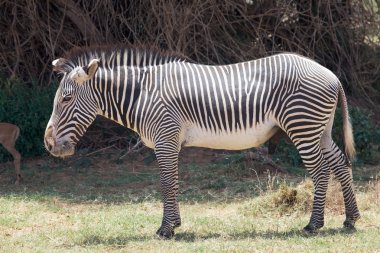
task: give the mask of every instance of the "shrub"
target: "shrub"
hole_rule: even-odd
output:
[[[51,73],[48,67],[51,61],[73,46],[126,43],[135,45],[148,44],[182,53],[197,62],[209,64],[227,64],[267,56],[277,52],[296,52],[315,59],[341,77],[348,94],[354,94],[380,102],[379,77],[379,28],[380,24],[379,11],[379,2],[373,0],[353,1],[331,0],[300,1],[284,0],[261,1],[227,0],[223,1],[209,0],[183,1],[174,0],[140,1],[89,0],[69,1],[51,1],[3,0],[1,3],[0,28],[2,32],[0,38],[0,71],[27,79],[38,75],[41,81],[49,79]]]
[[[52,110],[52,105],[56,88],[56,85],[41,87],[34,83],[28,84],[18,81],[0,78],[0,122],[8,122],[19,126],[20,130],[20,136],[16,144],[16,147],[22,155],[24,157],[37,156],[45,153],[43,142],[44,131]],[[0,153],[0,161],[8,160],[10,156],[5,151]]]
[[[351,121],[353,129],[354,135],[355,145],[357,153],[357,158],[356,162],[360,163],[365,162],[371,162],[373,159],[374,150],[378,149],[378,144],[380,141],[380,136],[378,126],[377,128],[373,119],[372,120],[373,115],[372,111],[358,107],[351,107],[350,110]],[[343,139],[343,133],[342,116],[341,111],[338,107],[335,118],[333,129],[333,137],[339,147],[344,148]]]
[[[52,111],[53,102],[57,86],[56,82],[49,86],[41,87],[34,82],[30,83],[24,83],[20,81],[7,79],[0,77],[0,122],[8,122],[17,125],[20,129],[20,136],[16,144],[16,149],[20,152],[23,157],[32,157],[47,154],[43,141],[44,132]],[[138,138],[131,131],[109,120],[98,117],[78,144],[78,148],[84,150],[84,152],[111,146],[121,149],[125,149],[136,144]],[[11,159],[11,155],[0,145],[0,161],[6,161]]]

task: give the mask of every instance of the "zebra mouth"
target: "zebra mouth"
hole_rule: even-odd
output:
[[[56,157],[60,157],[62,158],[73,155],[75,152],[75,146],[68,141],[65,141],[61,143],[57,143],[56,145],[52,146],[51,145],[49,149],[47,149],[50,153],[52,155]]]

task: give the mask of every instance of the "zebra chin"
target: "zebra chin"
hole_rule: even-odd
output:
[[[49,153],[53,156],[62,158],[66,157],[71,156],[75,153],[75,146],[67,142],[64,143],[60,145],[59,144],[54,146],[49,149],[48,148]]]
[[[59,148],[49,151],[51,155],[55,156],[56,157],[64,158],[65,157],[71,156],[75,153],[75,149],[74,147],[70,149],[65,148],[63,149],[59,149]]]

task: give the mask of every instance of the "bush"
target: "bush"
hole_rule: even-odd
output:
[[[41,87],[35,83],[24,83],[19,81],[2,78],[0,76],[0,122],[8,122],[17,125],[20,129],[20,136],[16,144],[16,149],[20,152],[23,157],[32,157],[47,154],[43,141],[44,132],[52,111],[54,97],[57,87],[56,83],[49,86]],[[138,139],[134,133],[130,130],[102,117],[98,117],[85,134],[78,144],[78,149],[82,149],[86,152],[111,146],[120,149],[126,149],[136,144]],[[0,145],[0,161],[6,161],[11,159],[11,155]]]
[[[296,52],[314,59],[337,74],[344,84],[348,94],[370,98],[374,101],[380,102],[380,88],[377,84],[380,77],[380,68],[379,61],[380,53],[378,32],[380,27],[379,2],[374,0],[352,1],[333,0],[329,1],[319,0],[308,1],[294,0],[251,1],[237,0],[227,0],[223,1],[209,0],[182,1],[174,0],[141,1],[87,0],[72,1],[60,0],[52,1],[2,0],[0,7],[0,28],[2,32],[0,38],[0,71],[26,80],[37,76],[42,83],[51,77],[49,63],[73,46],[112,44],[124,43],[130,45],[147,44],[182,53],[197,62],[209,64],[227,64],[267,56],[277,52]]]
[[[52,106],[56,88],[56,85],[52,85],[45,87],[40,87],[34,83],[28,84],[13,80],[7,80],[3,78],[0,78],[0,122],[8,122],[19,126],[20,130],[20,136],[17,142],[16,147],[22,155],[24,157],[36,156],[44,154],[46,152],[44,148],[43,141],[44,132],[52,110]],[[4,151],[0,153],[0,161],[8,160],[11,156]]]
[[[352,107],[350,110],[351,121],[353,129],[354,135],[355,144],[357,155],[356,163],[368,162],[372,162],[374,152],[380,147],[378,145],[380,141],[380,132],[378,127],[376,127],[375,122],[372,118],[373,116],[373,112],[367,109],[356,107]],[[343,133],[342,116],[340,108],[338,108],[336,114],[333,129],[333,137],[339,147],[344,148],[343,139]]]

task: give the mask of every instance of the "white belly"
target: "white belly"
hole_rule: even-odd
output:
[[[202,147],[215,149],[238,150],[250,148],[259,146],[266,142],[276,131],[276,124],[271,121],[267,121],[245,130],[239,130],[235,132],[226,132],[220,131],[216,133],[215,132],[207,131],[206,130],[196,126],[189,126],[182,136],[183,140],[183,145],[185,146]]]

